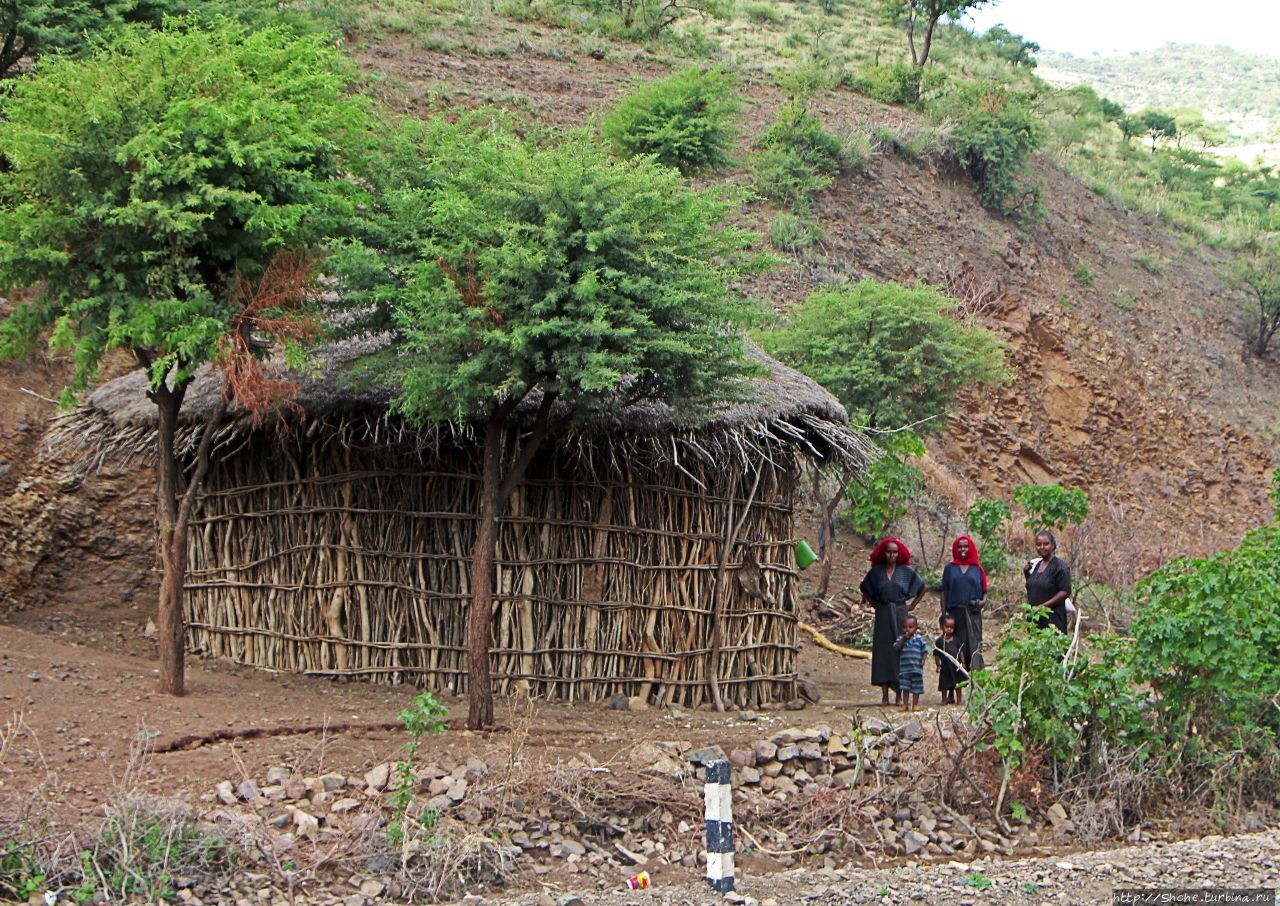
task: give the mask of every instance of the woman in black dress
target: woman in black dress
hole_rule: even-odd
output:
[[[1066,602],[1071,593],[1071,574],[1069,565],[1056,555],[1056,540],[1051,531],[1044,529],[1035,535],[1035,546],[1039,558],[1027,562],[1023,568],[1029,604],[1041,609],[1036,623],[1042,628],[1052,625],[1064,633],[1068,632]]]
[[[902,631],[902,621],[910,611],[914,610],[925,591],[924,583],[910,565],[910,552],[900,540],[889,536],[876,545],[870,556],[872,566],[860,584],[863,601],[875,607],[872,652],[872,684],[881,686],[883,695],[882,704],[889,705],[889,689],[894,687],[896,698],[900,699],[897,684],[898,672],[897,653],[892,646]]]

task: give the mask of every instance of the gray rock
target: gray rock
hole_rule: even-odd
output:
[[[772,761],[776,756],[779,747],[771,741],[761,740],[753,744],[756,756],[756,762],[757,766],[764,762]]]
[[[246,779],[239,784],[236,790],[236,794],[239,799],[248,802],[252,802],[260,798],[262,795],[257,783],[251,779]]]
[[[388,762],[376,766],[364,774],[364,781],[367,788],[374,792],[381,792],[387,788],[391,774],[391,766]]]
[[[617,693],[608,699],[607,707],[612,710],[630,710],[630,702],[628,696],[621,693]]]
[[[232,783],[224,780],[216,784],[215,791],[218,800],[225,805],[235,805],[238,801]]]
[[[275,766],[267,770],[266,779],[267,785],[283,785],[292,775],[292,770],[284,766]]]
[[[905,832],[902,836],[902,842],[904,849],[905,855],[913,855],[919,852],[925,848],[929,842],[927,836],[913,830]]]
[[[685,756],[685,760],[697,765],[705,765],[714,761],[722,760],[726,760],[727,757],[722,748],[716,745],[696,749],[690,752]]]

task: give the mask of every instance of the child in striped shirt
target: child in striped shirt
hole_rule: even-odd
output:
[[[903,633],[893,644],[899,655],[899,690],[901,694],[901,703],[899,707],[900,711],[919,710],[919,697],[924,691],[924,665],[928,655],[929,645],[918,632],[917,621],[914,616],[909,615],[904,618],[902,626]],[[908,702],[908,693],[912,696],[910,706]]]

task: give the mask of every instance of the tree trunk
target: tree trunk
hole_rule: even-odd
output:
[[[494,558],[498,534],[498,519],[502,514],[506,499],[518,484],[549,431],[549,415],[558,394],[545,392],[529,437],[503,475],[503,440],[508,419],[528,392],[523,395],[510,398],[498,407],[486,426],[483,454],[478,526],[471,557],[472,602],[468,628],[468,669],[469,697],[468,728],[474,730],[490,729],[494,724],[492,681],[489,662],[489,639],[493,615]]]
[[[486,427],[482,467],[481,491],[477,531],[471,558],[471,578],[472,600],[468,631],[468,668],[469,700],[468,727],[473,730],[487,729],[493,726],[493,695],[489,661],[489,638],[493,609],[494,558],[500,505],[502,441],[505,417],[500,420],[495,416]]]
[[[185,622],[182,602],[186,556],[184,532],[178,532],[178,492],[179,472],[174,446],[178,414],[181,406],[183,389],[171,390],[163,387],[151,394],[158,409],[156,492],[156,513],[161,572],[161,580],[157,619],[160,666],[160,692],[176,696],[184,695]]]
[[[835,515],[843,499],[851,477],[845,474],[840,476],[834,494],[823,502],[822,515],[824,533],[828,532],[830,537],[824,538],[825,543],[820,545],[821,555],[819,582],[815,597],[819,599],[825,598],[828,593],[834,558],[834,527]]]
[[[198,446],[194,467],[184,489],[175,450],[175,442],[179,415],[186,388],[185,383],[173,389],[164,386],[148,394],[158,407],[156,510],[161,579],[157,618],[160,665],[160,692],[181,697],[185,692],[185,655],[186,627],[183,597],[185,582],[188,528],[198,493],[208,469],[212,440],[225,412],[225,404],[217,405],[206,420]]]

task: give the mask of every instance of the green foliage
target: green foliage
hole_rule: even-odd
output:
[[[964,878],[964,883],[967,887],[978,890],[989,890],[994,884],[980,872],[973,872]]]
[[[1078,283],[1084,286],[1092,286],[1095,282],[1095,278],[1090,269],[1083,265],[1077,267],[1073,274],[1073,279]]]
[[[1041,628],[1036,625],[1037,609],[1027,606],[1021,619],[1010,621],[997,648],[998,670],[975,673],[969,704],[971,716],[986,712],[991,723],[990,743],[1012,772],[1032,753],[1054,759],[1063,774],[1104,767],[1106,753],[1135,750],[1147,742],[1149,735],[1143,712],[1144,696],[1138,689],[1138,681],[1125,656],[1130,647],[1128,639],[1096,634],[1080,639],[1080,651],[1070,652],[1071,638],[1052,627]]]
[[[429,691],[421,691],[398,716],[410,737],[402,746],[405,757],[396,763],[394,770],[395,784],[389,798],[392,814],[387,827],[387,839],[394,846],[399,847],[406,839],[404,822],[412,802],[416,780],[415,762],[424,736],[442,733],[447,727],[448,710]],[[419,817],[420,824],[428,829],[439,821],[439,813],[428,808]]]
[[[573,132],[554,145],[536,147],[495,126],[486,130],[466,124],[439,124],[423,148],[428,154],[387,204],[414,217],[412,230],[384,237],[383,264],[402,275],[403,285],[389,297],[404,342],[395,363],[402,388],[394,407],[414,420],[454,420],[494,411],[501,400],[519,399],[536,389],[556,394],[578,419],[639,399],[661,399],[678,406],[698,407],[731,396],[736,379],[752,370],[743,362],[739,331],[756,313],[729,285],[754,237],[723,222],[736,202],[713,191],[690,191],[678,175],[646,158],[613,161],[589,132]]]
[[[815,171],[828,174],[838,172],[842,164],[841,154],[842,150],[840,140],[824,129],[820,119],[809,110],[806,98],[800,97],[791,100],[780,109],[773,122],[760,138],[760,144],[767,149],[783,148],[792,153]]]
[[[53,61],[17,83],[3,103],[0,150],[13,166],[0,188],[0,287],[39,286],[39,294],[0,325],[0,355],[21,355],[30,350],[43,326],[56,322],[55,337],[73,349],[76,390],[92,381],[101,357],[111,349],[140,350],[151,360],[151,380],[181,382],[211,356],[237,310],[227,298],[238,277],[257,278],[278,251],[307,248],[338,232],[352,210],[350,186],[342,180],[342,135],[361,126],[361,107],[345,95],[350,69],[320,37],[292,38],[280,29],[266,29],[249,34],[228,22],[206,31],[190,21],[170,21],[164,30],[123,34],[91,59]]]
[[[222,837],[209,835],[190,817],[182,812],[153,805],[142,799],[129,799],[110,808],[107,820],[94,849],[81,855],[82,895],[96,889],[99,883],[109,899],[127,900],[137,898],[145,902],[159,902],[175,898],[177,878],[199,875],[219,877],[235,870],[240,855]]]
[[[670,76],[647,83],[622,100],[602,121],[603,135],[625,155],[652,155],[661,163],[688,173],[724,166],[731,162],[730,152],[737,130],[735,120],[742,103],[735,93],[737,79],[721,70],[704,71],[690,66]]]
[[[995,56],[1008,62],[1012,65],[1033,68],[1037,65],[1033,55],[1040,51],[1040,45],[1008,30],[1003,25],[995,25],[980,36],[983,47]]]
[[[1241,292],[1244,297],[1243,313],[1245,338],[1251,352],[1258,357],[1265,356],[1280,327],[1280,239],[1263,237],[1255,234],[1237,253],[1227,268],[1226,276],[1230,285]]]
[[[1039,187],[1031,182],[1026,173],[1026,161],[1042,142],[1042,130],[1028,98],[999,85],[988,83],[966,85],[947,100],[954,126],[951,135],[951,143],[957,159],[977,184],[979,198],[983,205],[1002,214],[1019,217],[1024,223],[1036,220],[1041,216]]]
[[[1023,524],[1032,531],[1043,529],[1058,531],[1068,526],[1079,524],[1089,513],[1088,497],[1083,490],[1065,488],[1057,484],[1042,485],[1020,484],[1012,492],[1013,499],[1027,514]]]
[[[935,28],[942,18],[959,19],[966,12],[984,5],[991,0],[880,0],[880,15],[885,23],[902,28],[906,35],[914,66],[924,68],[928,61]]]
[[[1280,522],[1280,466],[1277,466],[1272,475],[1270,497],[1273,507],[1276,522]]]
[[[988,573],[998,573],[1007,567],[1009,560],[1009,554],[1004,541],[1004,534],[1011,517],[1010,508],[1000,500],[978,498],[969,508],[966,514],[966,523],[981,545],[981,555],[984,567]]]
[[[752,161],[753,185],[756,192],[776,205],[790,209],[801,215],[807,215],[811,210],[814,196],[831,185],[831,177],[817,171],[796,153],[785,147],[772,147],[754,156]]]
[[[572,0],[572,4],[587,9],[597,17],[604,30],[627,38],[655,39],[668,32],[690,12],[703,17],[725,18],[732,7],[726,0],[682,0],[678,4],[664,0]]]
[[[950,411],[960,390],[996,386],[1008,379],[999,342],[990,331],[955,320],[955,301],[937,289],[926,285],[910,286],[866,280],[853,284],[819,289],[791,311],[786,325],[759,338],[769,352],[819,382],[839,399],[854,419],[877,429],[920,423],[917,431],[928,432],[942,427],[937,417]]]
[[[911,431],[879,436],[876,441],[884,453],[871,464],[865,479],[851,483],[845,495],[849,505],[842,516],[855,533],[865,536],[882,536],[900,518],[910,512],[910,507],[923,501],[925,494],[923,473],[908,461],[924,456],[925,450],[923,441]]]
[[[744,5],[743,11],[747,18],[751,21],[763,24],[778,24],[784,21],[785,17],[774,2],[751,2]]]
[[[821,226],[811,218],[781,211],[770,223],[768,234],[770,243],[774,248],[792,255],[798,254],[820,240],[823,235]]]
[[[165,16],[181,11],[184,5],[172,0],[84,0],[76,3],[65,0],[0,0],[0,78],[5,77],[20,60],[43,54],[77,55],[85,51],[95,37],[104,37],[129,24],[159,25]]]
[[[1176,559],[1138,583],[1139,611],[1133,630],[1135,642],[1133,661],[1142,679],[1150,683],[1156,697],[1160,731],[1173,752],[1191,763],[1208,762],[1211,766],[1242,755],[1247,761],[1242,776],[1269,758],[1271,781],[1280,780],[1280,744],[1280,627],[1280,523],[1249,531],[1238,548],[1207,557]]]
[[[41,893],[45,880],[44,871],[33,843],[28,840],[6,838],[0,838],[0,896],[9,901],[26,902],[31,895]]]
[[[942,70],[917,68],[905,63],[894,63],[886,65],[871,65],[863,67],[851,80],[851,87],[856,91],[882,103],[918,107],[930,96],[937,93],[946,82],[946,75]]]

